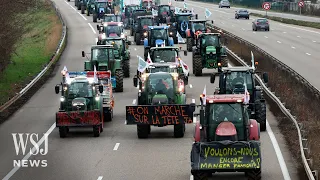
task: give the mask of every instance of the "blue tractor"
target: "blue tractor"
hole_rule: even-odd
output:
[[[144,58],[147,59],[148,53],[151,47],[168,46],[174,46],[174,42],[172,37],[169,36],[169,32],[168,31],[169,27],[167,26],[148,26],[148,29],[146,38],[144,40]]]
[[[186,38],[186,30],[189,29],[189,22],[190,20],[194,20],[194,16],[196,20],[197,18],[198,20],[198,15],[190,12],[184,12],[180,13],[175,13],[174,17],[170,19],[170,24],[171,22],[173,26],[171,31],[175,31],[174,30],[180,34],[182,38]],[[173,33],[176,34],[178,33]]]

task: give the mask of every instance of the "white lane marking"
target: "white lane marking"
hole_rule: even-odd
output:
[[[95,35],[96,33],[96,32],[90,23],[88,23],[88,24],[92,30]]]
[[[84,20],[88,20],[79,12],[78,13]]]
[[[193,88],[192,84],[190,84],[189,87],[192,88]]]
[[[290,48],[295,49],[295,47],[293,46]]]
[[[118,150],[120,143],[116,143],[113,149],[114,150]]]
[[[265,36],[263,37],[267,38],[269,37]]]
[[[136,99],[133,99],[132,103],[133,105],[136,104]]]
[[[192,103],[195,103],[196,102],[195,99],[192,99]]]
[[[70,6],[73,10],[77,11],[75,8],[66,1],[63,1]]]
[[[81,13],[76,10],[78,9],[76,9],[66,1],[63,1],[67,4],[75,11],[85,20],[87,20]]]
[[[286,33],[288,32],[284,32],[282,33]]]
[[[197,120],[196,117],[193,117],[193,123],[196,123]]]
[[[276,155],[278,159],[279,164],[284,178],[284,180],[291,180],[291,178],[288,171],[286,164],[281,151],[279,145],[273,132],[267,120],[266,123],[267,132],[273,145],[274,149],[276,153]]]
[[[305,54],[310,56],[312,54],[309,53],[307,53]]]
[[[8,180],[21,168],[18,166],[14,167],[3,179],[4,180]],[[26,161],[27,160],[31,157],[31,153],[32,153],[33,155],[36,150],[36,149],[34,146],[31,151],[32,152],[29,152],[22,160],[22,161]],[[56,123],[54,123],[48,130],[46,133],[48,136],[49,138],[49,136],[56,126]],[[44,136],[38,141],[37,145],[40,146],[42,145],[45,140],[45,136]]]
[[[97,180],[102,180],[103,178],[103,176],[99,176]]]
[[[190,175],[190,180],[194,180],[194,179],[193,175]]]
[[[276,41],[280,44],[282,42],[278,41]]]
[[[134,48],[135,51],[138,51],[136,50],[138,49]]]
[[[313,40],[312,42],[317,43],[315,42],[318,42]]]
[[[300,38],[302,37],[298,36],[296,37]]]
[[[295,29],[301,30],[304,31],[313,33],[320,34],[320,32],[316,31],[314,31],[306,29],[295,27],[287,25],[281,24],[279,24],[279,25],[292,28]]]

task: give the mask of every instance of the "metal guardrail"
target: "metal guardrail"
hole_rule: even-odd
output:
[[[60,11],[53,1],[51,1],[50,0],[51,4],[55,10],[57,15],[59,18],[63,26],[61,37],[58,45],[57,46],[55,53],[52,56],[49,62],[41,72],[25,87],[18,93],[12,98],[1,106],[0,109],[0,113],[7,109],[10,106],[26,93],[33,85],[37,83],[50,68],[58,58],[59,54],[61,54],[63,50],[63,48],[66,42],[67,28],[66,24],[60,12]]]
[[[310,150],[308,146],[306,137],[305,136],[305,130],[303,130],[303,126],[302,123],[298,123],[295,116],[293,116],[290,112],[273,92],[271,92],[269,88],[265,85],[261,78],[257,75],[255,75],[255,78],[259,84],[260,84],[264,91],[278,106],[281,110],[283,114],[293,122],[297,130],[297,131],[299,138],[299,143],[301,155],[302,163],[309,179],[310,180],[318,180],[318,172],[317,170],[313,170],[310,168],[310,164],[312,164],[312,160],[309,155],[310,154]],[[267,56],[278,63],[282,66],[287,70],[296,76],[301,81],[306,84],[308,88],[309,88],[317,94],[319,95],[320,91],[315,87],[311,85],[308,81],[292,69],[280,61],[261,49],[255,45],[222,29],[212,25],[209,26],[215,30],[220,30],[224,33],[222,34],[229,36],[245,43],[255,48],[266,56]],[[244,61],[237,55],[227,48],[227,53],[244,66],[248,66],[245,61]]]

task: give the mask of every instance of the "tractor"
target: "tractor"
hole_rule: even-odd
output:
[[[149,26],[153,26],[155,25],[155,21],[153,16],[147,15],[149,16],[141,16],[137,17],[137,19],[134,24],[132,29],[132,33],[134,36],[134,40],[136,44],[136,45],[140,45],[144,40],[147,37],[148,33],[148,28]]]
[[[162,23],[166,24],[167,23],[167,19],[173,15],[169,5],[159,5],[158,8],[158,16],[157,14],[158,19],[158,23]]]
[[[85,7],[86,11],[86,15],[89,16],[91,15],[89,14],[93,14],[95,10],[95,0],[87,0],[86,9]]]
[[[174,137],[179,138],[183,137],[185,132],[185,123],[193,123],[193,113],[195,109],[195,106],[189,105],[186,104],[186,96],[179,87],[179,81],[177,73],[158,72],[154,73],[145,73],[140,77],[134,77],[133,82],[135,87],[139,86],[138,100],[137,106],[126,106],[126,124],[137,124],[137,132],[138,138],[147,138],[151,131],[151,125],[161,127],[168,125],[174,125]],[[135,114],[133,109],[140,110],[138,109],[143,109],[144,114]]]
[[[139,8],[139,5],[131,4],[132,5],[127,5],[125,6],[123,11],[124,11],[122,15],[122,21],[123,19],[125,29],[128,29],[129,27],[133,11],[136,10],[140,9]]]
[[[104,15],[101,19],[101,24],[108,22],[121,22],[121,17],[120,15],[110,14],[104,14]]]
[[[85,10],[86,12],[88,0],[75,0],[75,2],[78,1],[78,10],[82,10],[81,11],[81,14],[85,14]],[[80,6],[80,9],[79,8]]]
[[[141,0],[140,3],[141,3],[140,6],[141,9],[145,9],[149,11],[154,7],[154,5],[153,0]]]
[[[211,75],[210,80],[211,84],[215,82],[215,76],[218,74],[219,76],[219,88],[217,88],[216,93],[221,94],[244,94],[247,92],[250,96],[249,111],[250,109],[250,118],[256,119],[260,123],[260,127],[261,131],[266,131],[266,104],[265,100],[263,96],[263,91],[261,87],[255,84],[254,76],[261,73],[255,70],[255,67],[244,67],[240,66],[238,67],[233,67],[223,68],[221,73],[213,74]],[[268,81],[268,74],[263,72],[262,77],[263,80],[266,84]]]
[[[119,37],[127,39],[126,35],[124,34],[123,23],[121,22],[106,22],[108,23],[103,23],[103,25],[97,25],[97,29],[99,32],[98,38],[98,42],[103,40],[104,39],[108,37]]]
[[[186,30],[186,34],[187,50],[190,52],[192,52],[192,47],[196,45],[196,40],[199,34],[204,33],[211,33],[211,32],[207,27],[207,21],[209,20],[200,20],[196,19],[198,20],[190,20],[189,23],[189,29]],[[210,22],[213,24],[213,21]]]
[[[124,38],[116,37],[110,37],[105,39],[104,39],[97,45],[113,45],[114,47],[114,53],[116,58],[119,57],[123,58],[122,59],[122,67],[124,75],[124,77],[130,77],[130,55],[129,46],[131,43],[130,41],[126,41]]]
[[[112,83],[112,86],[116,92],[123,92],[123,73],[122,60],[120,55],[119,57],[119,53],[115,53],[115,48],[111,45],[95,45],[91,47],[91,57],[89,58],[87,57],[85,52],[83,50],[82,53],[82,57],[86,57],[89,61],[85,61],[84,66],[85,71],[93,71],[95,66],[97,69],[97,71],[106,71],[110,70],[112,75],[111,79]]]
[[[212,69],[218,69],[218,72],[221,72],[223,66],[224,67],[228,67],[228,62],[226,50],[226,47],[221,45],[221,41],[220,40],[221,36],[220,33],[202,33],[204,34],[199,34],[197,39],[196,40],[196,46],[192,49],[193,55],[193,74],[195,74],[195,76],[202,76],[202,70],[203,68]]]
[[[130,28],[130,35],[133,36],[134,36],[134,29],[136,24],[138,24],[138,20],[139,22],[138,18],[144,16],[152,16],[152,12],[145,11],[147,10],[145,9],[140,9],[138,10],[134,10],[131,21]]]
[[[172,26],[176,27],[174,29],[180,34],[182,38],[186,38],[186,31],[189,27],[189,21],[193,19],[195,17],[196,20],[198,17],[197,13],[195,16],[193,13],[189,12],[185,13],[175,13],[173,18],[170,19],[170,23],[172,23]]]
[[[206,180],[216,172],[244,172],[248,179],[249,180],[261,180],[261,161],[260,134],[259,123],[255,120],[249,118],[249,114],[245,100],[245,95],[241,94],[223,95],[207,95],[203,94],[200,98],[201,105],[200,110],[200,122],[198,119],[196,122],[194,134],[194,141],[191,152],[191,173],[195,180]]]
[[[76,127],[93,127],[93,131],[94,137],[99,137],[101,132],[103,131],[103,118],[104,118],[102,101],[100,93],[103,93],[104,89],[103,85],[98,82],[93,81],[86,77],[86,72],[67,72],[63,70],[62,75],[63,81],[55,86],[55,93],[58,94],[61,92],[60,102],[60,106],[59,110],[56,114],[56,125],[59,129],[59,133],[61,138],[65,138],[69,132],[69,128]]]
[[[149,26],[148,29],[148,35],[144,40],[144,57],[147,57],[149,51],[151,47],[166,46],[174,46],[173,38],[171,37],[169,37],[168,26]]]
[[[97,20],[103,18],[104,14],[109,14],[111,13],[111,9],[108,6],[109,2],[106,1],[108,0],[96,0],[94,4],[93,15],[93,22],[97,22]]]

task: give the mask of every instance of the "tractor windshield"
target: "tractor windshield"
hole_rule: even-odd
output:
[[[114,57],[113,49],[109,48],[99,48],[95,49],[92,49],[91,55],[91,59],[93,60],[100,61],[108,61],[109,59],[113,59]]]
[[[153,26],[153,19],[149,18],[141,18],[141,22],[140,23],[142,28],[143,26],[144,30],[146,28],[149,26]]]
[[[127,9],[128,12],[131,13],[135,10],[139,9],[138,8],[138,6],[128,6]]]
[[[215,47],[219,46],[219,40],[218,36],[206,35],[208,36],[204,36],[202,39],[202,44],[204,47],[211,46],[215,46]]]
[[[179,15],[177,18],[177,22],[179,23],[180,22],[187,21],[188,22],[191,18],[191,16],[187,15]]]
[[[89,82],[74,82],[70,84],[68,90],[68,98],[71,99],[78,97],[93,97],[93,93],[91,85],[90,86]]]
[[[151,6],[151,3],[152,2],[146,1],[142,3],[142,7],[147,8],[148,6],[148,4],[150,4],[149,6]]]
[[[122,31],[122,27],[115,25],[113,26],[107,26],[103,29],[105,30],[105,34],[109,37],[110,35],[114,35],[121,36]]]
[[[159,12],[162,14],[166,12],[169,12],[170,10],[170,6],[162,6],[159,8]]]
[[[205,23],[206,22],[195,22],[197,23],[193,23],[193,30],[194,32],[199,31],[205,31],[206,30]]]
[[[116,16],[104,16],[104,17],[103,21],[106,22],[117,22],[117,20]]]
[[[173,87],[173,79],[170,73],[156,73],[154,74],[150,74],[147,82],[149,89],[148,87],[149,92],[156,94],[166,94],[168,98],[172,99],[173,97],[174,90]]]
[[[162,61],[167,62],[174,62],[176,61],[176,57],[178,56],[176,51],[174,50],[168,49],[164,49],[162,50],[157,50],[153,52],[153,56],[152,58],[153,62],[158,62],[158,63]]]
[[[153,36],[152,36],[154,40],[159,39],[163,40],[167,40],[168,39],[167,35],[168,36],[167,30],[165,29],[153,29],[152,32]]]
[[[220,122],[227,121],[234,123],[236,123],[243,122],[242,105],[239,103],[230,104],[228,103],[215,103],[217,104],[212,104],[210,105],[209,116],[209,120],[208,118],[209,124],[219,124]]]
[[[253,83],[251,75],[249,72],[243,71],[245,72],[231,72],[231,73],[226,75],[226,81],[227,91],[228,89],[234,91],[230,93],[244,93],[245,89],[244,84],[246,84],[247,88],[250,93],[252,93],[253,85]]]

